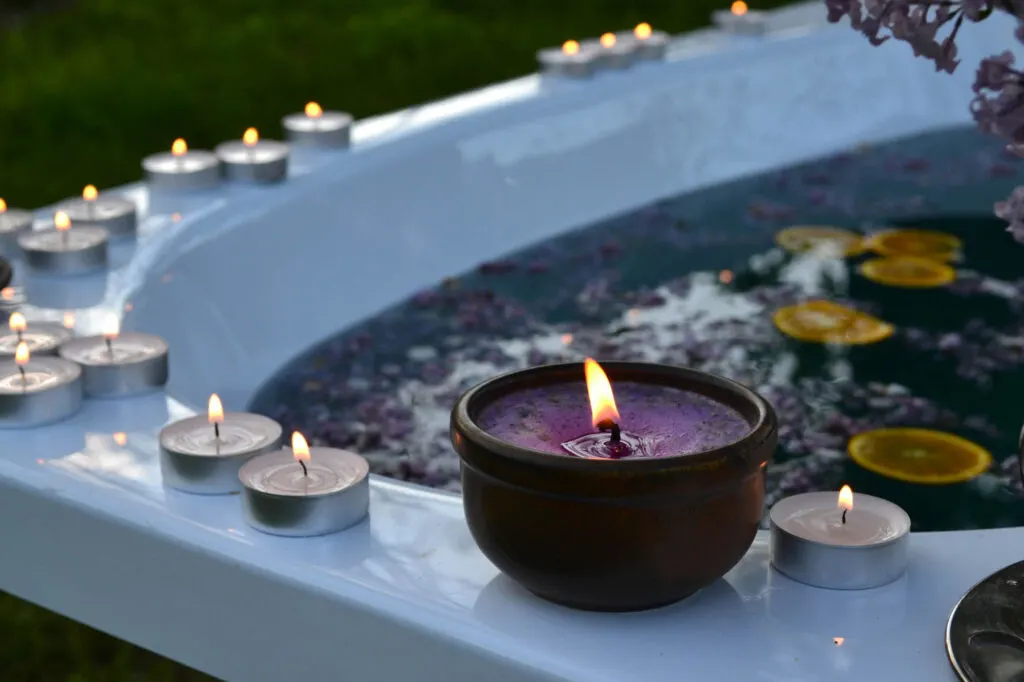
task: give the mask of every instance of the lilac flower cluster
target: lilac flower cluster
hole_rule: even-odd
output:
[[[937,71],[952,73],[958,66],[956,38],[964,22],[980,22],[998,10],[1010,13],[1020,22],[1015,34],[1018,41],[1024,42],[1024,0],[826,0],[829,21],[835,23],[846,17],[853,28],[864,34],[872,44],[879,45],[891,38],[909,43],[915,55],[933,61]],[[1014,55],[1008,50],[981,60],[973,84],[972,114],[980,129],[1008,140],[1010,150],[1024,157],[1024,72],[1014,68]],[[1024,243],[1024,188],[1018,188],[1005,200],[997,203],[994,208],[996,215],[1010,224],[1008,230],[1018,242]]]

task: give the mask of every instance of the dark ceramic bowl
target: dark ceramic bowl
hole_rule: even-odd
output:
[[[618,381],[661,384],[698,393],[737,409],[752,428],[741,440],[703,453],[646,459],[592,460],[550,454],[495,439],[475,424],[482,407],[509,393],[545,385],[578,381],[583,389],[583,369],[579,363],[537,367],[500,376],[472,388],[458,400],[452,412],[451,439],[462,461],[462,484],[465,513],[473,537],[485,555],[505,573],[541,598],[575,608],[597,611],[629,611],[653,608],[681,600],[727,573],[749,549],[761,519],[765,487],[765,467],[778,441],[776,416],[768,402],[748,388],[727,379],[684,368],[644,363],[612,362],[601,364],[614,385]]]

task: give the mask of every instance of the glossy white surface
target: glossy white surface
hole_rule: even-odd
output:
[[[120,401],[90,401],[71,420],[46,428],[0,435],[0,588],[221,677],[247,681],[320,680],[451,682],[561,680],[589,682],[708,680],[952,680],[941,640],[947,614],[963,592],[993,570],[1019,559],[1022,529],[912,536],[910,572],[894,584],[862,593],[829,592],[796,584],[769,571],[764,536],[728,578],[678,606],[644,614],[604,615],[573,612],[534,600],[501,576],[473,545],[457,497],[374,479],[369,520],[337,536],[280,539],[247,528],[238,496],[199,497],[162,488],[156,435],[164,424],[204,409],[209,392],[218,391],[228,409],[240,409],[272,371],[309,345],[438,279],[576,225],[681,191],[873,141],[967,120],[971,64],[989,43],[1003,45],[1013,26],[989,21],[966,32],[960,48],[966,66],[955,77],[937,76],[903,46],[872,47],[846,27],[819,28],[822,7],[785,12],[779,35],[751,41],[706,32],[673,48],[674,60],[576,83],[554,83],[534,76],[355,125],[352,150],[339,154],[296,150],[287,182],[271,187],[228,186],[183,198],[150,197],[141,187],[127,188],[143,214],[138,245],[111,247],[112,271],[68,283],[26,280],[52,308],[26,310],[29,320],[60,320],[65,302],[91,297],[77,314],[79,333],[97,333],[106,312],[129,310],[124,327],[162,335],[171,345],[171,381],[165,394]]]

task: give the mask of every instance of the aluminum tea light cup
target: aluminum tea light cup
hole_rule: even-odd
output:
[[[243,464],[253,457],[268,452],[280,450],[282,443],[282,427],[276,421],[260,415],[248,413],[224,412],[220,398],[215,394],[209,398],[207,415],[192,417],[174,422],[164,427],[159,434],[160,461],[164,484],[180,491],[196,494],[227,494],[241,490],[239,471]]]
[[[283,181],[287,175],[290,152],[289,146],[281,142],[260,139],[256,128],[247,128],[241,140],[222,143],[216,147],[215,152],[223,164],[225,175],[229,180],[253,183],[273,183]]]
[[[367,516],[369,509],[369,467],[367,461],[354,453],[331,448],[309,447],[302,435],[297,432],[292,435],[292,448],[260,455],[251,459],[241,467],[238,476],[243,488],[243,504],[246,521],[255,529],[268,534],[297,537],[319,536],[342,531],[358,523]]]
[[[102,335],[74,338],[62,344],[58,352],[61,358],[77,363],[82,369],[84,391],[89,397],[104,398],[120,398],[150,392],[165,386],[168,376],[168,346],[163,339],[154,335],[135,332],[120,333],[118,317],[111,315],[105,323]]]
[[[855,505],[852,491],[847,485],[839,492],[812,492],[785,498],[774,505],[770,512],[770,555],[773,568],[787,577],[810,586],[841,590],[857,590],[877,587],[893,582],[904,574],[908,564],[911,521],[906,512],[895,504],[873,496],[857,494]]]
[[[20,250],[17,243],[17,238],[22,234],[32,229],[33,217],[31,212],[13,208],[9,208],[4,200],[0,198],[0,250],[9,255],[17,254]]]
[[[220,185],[222,177],[221,161],[215,153],[202,150],[189,150],[185,139],[179,138],[172,143],[170,152],[162,152],[145,157],[142,162],[147,184],[151,189],[165,191],[182,191],[210,189]]]
[[[40,426],[63,420],[77,412],[81,406],[83,394],[82,371],[76,364],[54,357],[32,358],[27,343],[23,342],[18,345],[14,359],[0,361],[0,428],[20,428]]]
[[[108,263],[108,234],[105,228],[88,225],[72,228],[72,221],[65,211],[57,211],[54,217],[53,228],[24,232],[17,239],[27,265],[34,270],[61,275],[70,275],[90,273],[106,268]]]
[[[308,102],[302,112],[285,116],[282,122],[289,143],[296,146],[338,149],[350,147],[351,130],[353,118],[350,114],[338,111],[325,111],[315,102]]]
[[[21,312],[14,311],[8,317],[9,332],[0,334],[0,359],[10,359],[15,357],[18,345],[23,342],[27,345],[29,352],[35,357],[56,355],[58,349],[61,344],[73,337],[73,332],[62,324],[51,322],[35,322],[29,323]]]
[[[64,211],[76,227],[89,226],[104,228],[112,239],[125,238],[135,236],[137,227],[137,209],[135,203],[125,198],[113,196],[101,196],[93,185],[89,185],[84,188],[81,198],[71,199],[61,203],[60,209]]]

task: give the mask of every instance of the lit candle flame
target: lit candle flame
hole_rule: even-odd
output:
[[[652,34],[652,26],[648,23],[644,22],[637,25],[634,30],[634,36],[640,40],[647,40]]]
[[[214,393],[210,396],[208,404],[208,422],[211,424],[216,424],[223,423],[224,419],[224,412],[222,402],[218,395]]]
[[[7,209],[7,204],[5,200],[1,198],[0,199],[0,213],[4,213]]]
[[[70,229],[71,225],[71,220],[67,213],[63,211],[56,211],[54,218],[54,226],[59,231],[64,232]]]
[[[22,341],[17,344],[15,355],[15,362],[17,365],[22,367],[28,363],[30,358],[30,352],[27,342]]]
[[[188,149],[186,141],[182,138],[179,138],[174,140],[171,147],[171,151],[172,155],[177,157],[185,155],[187,153]]]
[[[259,140],[259,135],[257,129],[251,126],[250,128],[246,129],[243,135],[242,139],[245,146],[251,147],[257,144]]]
[[[323,113],[321,106],[315,102],[310,102],[305,105],[304,113],[305,112],[306,117],[315,119],[321,117]]]
[[[127,434],[124,432],[117,432],[113,434],[113,440],[118,446],[122,446],[126,445],[127,441]]]
[[[24,332],[27,327],[27,321],[23,314],[19,312],[13,312],[9,318],[9,327],[11,331],[17,333]]]
[[[85,201],[95,201],[98,196],[98,191],[95,186],[90,184],[91,185],[86,185],[82,192],[82,196]]]
[[[748,11],[748,7],[747,3],[742,0],[735,0],[732,4],[730,9],[731,13],[735,16],[741,16],[745,15]]]
[[[579,53],[580,49],[580,44],[575,40],[568,40],[562,44],[562,50],[563,54],[568,55],[575,55]]]
[[[600,40],[600,44],[605,48],[609,48],[613,47],[616,43],[616,36],[611,32],[601,35]]]
[[[307,442],[303,435],[297,431],[292,434],[291,444],[294,458],[297,462],[308,462],[311,458],[309,447]]]
[[[606,428],[609,421],[618,425],[620,417],[616,406],[610,381],[601,366],[594,359],[588,358],[585,361],[585,376],[592,413],[592,422],[595,428]]]
[[[74,312],[70,311],[63,312],[63,326],[68,329],[73,329],[75,325],[76,321],[76,317]]]
[[[837,507],[846,511],[853,510],[853,493],[851,487],[848,485],[844,485],[841,489],[838,496]]]
[[[110,314],[105,319],[102,328],[102,334],[106,340],[111,341],[118,337],[120,328],[119,319],[116,314]]]
[[[0,289],[0,298],[7,300],[12,300],[15,296],[16,290],[12,287],[5,287],[2,289]]]

